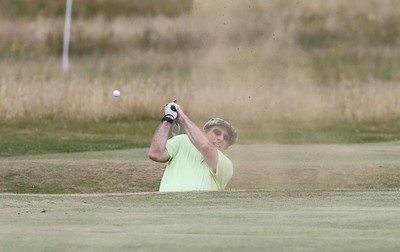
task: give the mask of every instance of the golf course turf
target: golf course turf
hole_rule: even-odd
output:
[[[0,251],[327,251],[398,251],[400,247],[400,212],[398,183],[400,159],[398,142],[385,143],[320,145],[291,145],[269,144],[237,145],[228,152],[235,165],[235,174],[226,191],[209,192],[158,193],[157,189],[164,165],[155,165],[146,157],[147,149],[139,149],[26,156],[4,158],[0,160],[2,184],[0,199]]]
[[[0,251],[7,251],[398,251],[400,247],[400,207],[398,203],[400,190],[377,190],[281,191],[246,191],[167,193],[113,194],[83,195],[1,195],[1,212]]]

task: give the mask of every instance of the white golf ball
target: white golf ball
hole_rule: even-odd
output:
[[[116,90],[113,91],[113,96],[115,97],[119,97],[121,93],[120,92],[120,91],[116,89]]]

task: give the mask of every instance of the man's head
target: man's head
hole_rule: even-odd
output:
[[[209,140],[221,150],[223,151],[227,149],[230,145],[234,144],[237,140],[237,134],[235,129],[232,124],[220,118],[211,118],[203,127],[203,128],[206,133]]]

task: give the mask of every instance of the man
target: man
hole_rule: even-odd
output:
[[[232,163],[223,152],[229,148],[237,139],[237,134],[233,126],[228,122],[219,118],[214,118],[207,122],[202,130],[190,120],[179,105],[174,102],[165,105],[165,114],[153,137],[149,150],[149,158],[154,161],[159,162],[168,162],[160,184],[159,192],[174,191],[206,191],[223,190],[233,175],[233,168]],[[177,135],[168,140],[168,136],[172,125],[175,120],[184,129],[186,134]]]

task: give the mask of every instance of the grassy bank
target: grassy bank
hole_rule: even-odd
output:
[[[188,11],[191,7],[191,0],[165,0],[161,1],[153,0],[140,1],[118,0],[113,1],[101,0],[81,0],[78,2],[73,2],[73,18],[92,18],[99,15],[105,16],[108,18],[114,18],[118,16],[153,16],[158,15],[175,16]],[[66,1],[53,1],[49,2],[44,0],[4,0],[0,2],[0,14],[1,16],[13,19],[30,19],[38,17],[43,17],[63,18],[65,14],[65,9]]]
[[[57,120],[53,118],[44,118],[39,120],[19,121],[6,121],[0,122],[0,157],[44,154],[49,153],[62,153],[109,150],[137,148],[149,146],[153,134],[159,123],[159,118],[138,118],[134,119],[124,118],[105,120]],[[236,124],[239,134],[239,144],[260,143],[303,144],[361,143],[396,141],[400,139],[400,130],[397,122],[301,122],[290,121],[286,122]],[[198,125],[200,126],[205,123],[199,120]]]
[[[110,120],[95,121],[73,120],[61,121],[50,118],[45,118],[40,120],[18,121],[9,121],[0,123],[0,157],[50,153],[74,152],[121,149],[144,147],[149,145],[152,135],[158,125],[159,120],[142,118],[134,119],[121,118]]]

